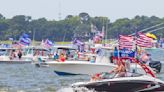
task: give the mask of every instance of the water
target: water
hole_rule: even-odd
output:
[[[87,76],[74,76],[62,77],[58,76],[54,73],[52,68],[38,68],[31,64],[1,64],[0,67],[0,92],[2,91],[5,92],[55,92],[60,89],[66,87],[70,86],[73,83],[80,81],[88,80],[89,77]]]
[[[0,64],[0,92],[58,92],[71,92],[73,91],[70,87],[71,84],[76,82],[85,81],[89,80],[89,76],[79,75],[80,76],[72,76],[64,77],[58,76],[54,73],[52,68],[45,67],[39,68],[32,64]],[[164,52],[160,51],[158,51],[155,53],[151,55],[154,57],[159,57],[155,59],[160,59],[160,61],[164,61]],[[164,66],[163,64],[163,69],[161,74],[158,74],[158,78],[164,80]],[[88,91],[91,92],[93,91]],[[159,53],[160,52],[162,53]]]
[[[145,50],[150,54],[151,54],[152,61],[153,60],[158,61],[163,61],[162,63],[164,63],[164,54],[164,49],[156,48],[158,49],[149,49]]]
[[[84,75],[74,76],[68,76],[66,77],[62,76],[58,76],[54,73],[52,68],[38,68],[31,64],[1,64],[0,67],[0,92],[58,92],[73,92],[73,91],[70,87],[71,84],[76,82],[85,81],[89,80],[89,76]],[[158,77],[162,79],[164,75],[164,74],[159,74]],[[93,91],[88,91],[91,92]]]

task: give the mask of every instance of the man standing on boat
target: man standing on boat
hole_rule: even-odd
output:
[[[21,49],[20,51],[19,49],[18,55],[19,61],[21,59],[22,55]]]

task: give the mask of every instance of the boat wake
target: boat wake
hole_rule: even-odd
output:
[[[84,87],[74,87],[76,88],[66,87],[68,88],[63,88],[58,90],[57,92],[98,92],[94,90],[90,90]]]

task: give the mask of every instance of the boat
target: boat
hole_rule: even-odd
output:
[[[23,52],[22,49],[14,48],[0,48],[1,55],[0,56],[0,63],[16,64],[20,64],[31,63],[32,61],[32,59],[28,57],[27,57],[23,54],[22,56],[21,58],[18,58],[16,54],[14,57],[11,57],[11,53],[13,52],[13,53],[19,50],[21,50],[22,52],[22,54]]]
[[[112,68],[116,66],[115,65],[111,63],[109,63],[110,61],[108,57],[102,56],[97,56],[96,54],[88,53],[79,53],[78,51],[78,57],[77,59],[73,59],[71,56],[71,58],[67,58],[64,62],[59,62],[55,60],[49,60],[44,62],[40,62],[36,65],[38,66],[42,66],[49,65],[51,67],[53,67],[54,71],[57,75],[78,75],[80,74],[89,75],[104,71],[108,71],[112,69]],[[56,52],[58,53],[62,51],[63,50],[67,51],[71,53],[76,53],[77,51],[77,49],[70,46],[56,46],[55,49]],[[88,59],[92,57],[96,57],[96,58],[95,62],[90,62]]]
[[[37,63],[37,66],[40,66],[40,65],[53,67],[54,71],[57,75],[77,75],[81,74],[86,75],[92,75],[96,73],[103,72],[108,72],[112,70],[113,68],[117,66],[115,63],[111,63],[109,56],[111,52],[111,49],[104,48],[101,50],[105,50],[102,52],[104,53],[101,57],[101,55],[90,54],[92,53],[86,54],[88,53],[84,54],[80,54],[84,56],[84,57],[89,56],[87,57],[93,56],[97,57],[96,58],[95,62],[91,62],[87,60],[79,60],[81,59],[76,60],[72,59],[70,60],[68,59],[63,62],[60,62],[53,60],[41,62],[39,62],[39,65]],[[136,71],[134,72],[145,74],[145,73],[140,66],[132,63],[131,65],[130,63],[131,70],[128,71],[133,72]],[[64,49],[62,48],[60,47],[60,49]],[[69,50],[69,48],[66,49]],[[65,46],[64,48],[66,48]],[[73,50],[72,48],[71,50]]]
[[[112,63],[92,63],[85,61],[68,61],[68,60],[64,62],[55,62],[55,61],[42,63],[43,67],[45,65],[51,67],[53,67],[54,71],[56,74],[61,76],[70,74],[71,75],[92,75],[96,73],[103,72],[107,72],[111,71],[114,67],[116,67],[118,66]],[[145,73],[141,68],[140,66],[135,64],[131,64],[130,67],[133,68],[129,71],[133,72],[132,71],[134,72],[135,70],[135,72],[145,74]],[[149,68],[151,69],[150,66]],[[137,71],[136,69],[137,67]]]
[[[49,58],[48,55],[50,52],[48,49],[38,46],[26,46],[28,47],[16,48],[0,48],[0,54],[1,52],[0,57],[0,63],[4,63],[17,64],[31,63],[35,63],[36,59],[38,59],[38,57],[39,57],[43,59]],[[21,51],[22,53],[22,57],[19,59],[17,55],[18,53],[16,52]],[[15,56],[12,56],[12,52],[14,55]]]
[[[156,78],[152,70],[149,69],[145,64],[141,64],[137,62],[135,63],[139,64],[146,73],[147,74],[132,73],[126,72],[126,76],[123,77],[119,76],[120,77],[116,76],[115,72],[114,75],[108,73],[108,76],[106,77],[98,75],[99,76],[102,78],[97,80],[86,82],[81,82],[75,83],[71,85],[75,92],[80,88],[84,88],[83,90],[87,89],[96,91],[101,92],[163,92],[164,90],[164,81],[161,80]],[[129,58],[123,58],[126,59],[131,59]]]
[[[125,77],[113,78],[109,79],[105,79],[96,81],[84,82],[80,82],[72,84],[72,87],[74,90],[76,92],[78,88],[86,88],[92,90],[94,90],[100,92],[158,92],[156,91],[161,92],[163,92],[164,90],[164,81],[162,81],[156,78],[145,75],[139,74],[133,74],[133,76]]]
[[[46,64],[53,67],[55,73],[59,75],[63,75],[67,74],[66,75],[70,74],[73,75],[80,75],[78,74],[90,75],[100,72],[106,71],[106,72],[114,68],[115,66],[115,65],[108,63],[110,64],[96,63],[91,63],[87,61],[78,61],[80,60],[76,61],[68,61],[68,60],[64,62],[53,62],[55,61],[51,62],[46,62]]]
[[[50,50],[41,46],[30,46],[23,48],[24,56],[24,57],[31,58],[33,62],[33,63],[37,63],[38,62],[38,58],[43,59],[41,60],[45,60],[49,58],[50,56]]]

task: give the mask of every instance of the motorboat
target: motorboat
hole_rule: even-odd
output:
[[[46,66],[53,67],[54,71],[57,75],[80,75],[78,74],[87,75],[92,75],[96,73],[103,72],[107,72],[111,71],[114,67],[116,67],[118,66],[112,63],[93,63],[86,61],[72,61],[66,60],[68,61],[62,62],[51,61],[42,63],[43,66]],[[131,64],[130,66],[132,69],[128,71],[133,72],[139,73],[146,74],[145,71],[142,70],[141,66],[135,64]],[[149,68],[151,69],[150,66]]]
[[[23,53],[22,49],[14,48],[0,48],[0,53],[1,51],[0,58],[0,63],[9,63],[14,64],[12,63],[17,64],[31,63],[32,62],[32,58],[26,57]],[[22,56],[21,58],[17,58],[19,57],[15,54],[18,54],[16,52],[18,51],[21,50],[23,55]],[[14,55],[14,56],[10,54],[13,53]]]
[[[164,81],[157,79],[152,70],[148,68],[145,64],[142,64],[138,62],[135,62],[142,67],[142,69],[147,73],[145,74],[133,73],[129,72],[125,72],[125,76],[118,76],[118,73],[112,73],[114,74],[108,73],[106,74],[100,73],[97,75],[95,75],[99,77],[95,80],[92,80],[88,82],[80,82],[72,84],[74,91],[76,91],[80,88],[83,88],[92,90],[100,92],[163,92],[164,90]],[[125,59],[129,59],[134,60],[136,59],[126,58],[122,58]]]
[[[38,63],[37,66],[48,66],[53,67],[55,73],[59,75],[69,75],[67,74],[74,75],[84,74],[87,75],[92,75],[96,73],[103,72],[108,72],[112,70],[113,68],[117,66],[116,64],[111,62],[109,54],[114,50],[107,48],[103,48],[101,49],[103,53],[100,53],[104,55],[98,55],[90,53],[81,53],[78,55],[85,57],[96,57],[96,58],[95,62],[90,62],[90,60],[86,60],[78,58],[79,59],[69,59],[69,58],[63,62],[59,62],[55,60],[52,60],[41,62]],[[134,64],[136,63],[132,63],[130,64],[131,70],[129,70],[130,72],[135,71],[135,72],[144,74],[146,73],[142,70],[141,66]],[[71,50],[70,52],[74,52],[72,50],[76,50],[77,49],[73,49],[69,47],[57,47],[59,48],[58,51],[61,51],[63,49],[67,50]],[[154,65],[152,64],[151,64],[152,66]],[[152,67],[155,68],[157,67]]]
[[[76,60],[78,61],[74,60],[76,61],[70,61],[68,60],[64,62],[56,62],[54,61],[50,62],[46,62],[46,64],[52,67],[53,67],[55,73],[59,75],[63,75],[68,74],[75,75],[82,74],[86,75],[90,75],[100,72],[106,71],[106,72],[114,68],[115,66],[115,65],[108,63],[110,64],[96,63],[91,63],[87,61],[82,61]]]
[[[10,64],[14,63],[18,64],[31,63],[35,62],[38,57],[42,58],[43,59],[49,58],[48,56],[50,52],[48,49],[38,46],[26,46],[28,47],[16,48],[0,48],[0,63],[12,63]],[[18,51],[21,51],[22,55],[21,58],[18,58]]]
[[[80,88],[85,88],[96,91],[101,92],[163,92],[164,90],[164,81],[161,80],[153,77],[147,76],[149,75],[135,74],[130,75],[132,76],[123,77],[113,78],[100,80],[94,81],[84,82],[80,82],[72,84],[72,86],[75,92]]]
[[[53,67],[55,73],[59,75],[76,75],[81,74],[90,75],[100,72],[106,71],[106,72],[114,68],[117,65],[115,65],[111,63],[110,62],[109,58],[105,56],[97,56],[96,54],[90,53],[82,53],[78,52],[78,58],[76,58],[76,59],[72,57],[72,53],[75,54],[76,54],[77,51],[78,50],[70,46],[56,46],[55,48],[57,53],[59,53],[63,51],[64,50],[66,52],[70,52],[70,54],[67,59],[63,62],[59,62],[56,60],[51,60],[42,62],[38,62],[37,66],[42,65],[40,66],[44,65],[42,66],[49,65],[51,67]],[[92,57],[96,57],[96,60],[93,62],[92,63],[89,59]],[[71,59],[70,57],[71,55]]]
[[[31,58],[33,62],[33,63],[37,63],[38,62],[38,58],[40,58],[44,60],[48,59],[50,56],[50,50],[47,48],[45,48],[41,46],[29,46],[24,48],[23,47],[23,51],[24,57],[29,58]]]

